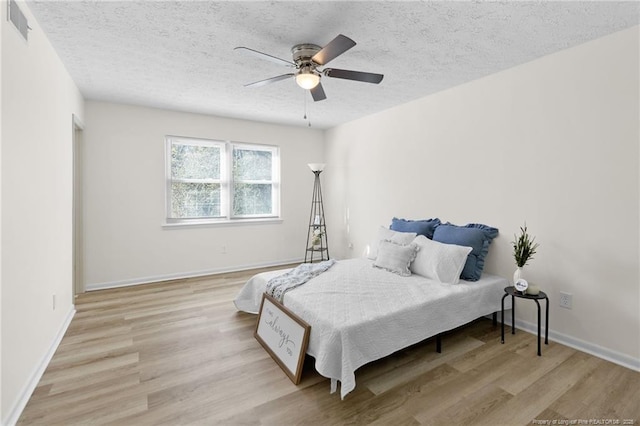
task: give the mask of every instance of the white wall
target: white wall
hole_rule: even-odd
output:
[[[84,278],[86,288],[133,283],[296,261],[303,259],[314,174],[307,168],[307,163],[321,161],[323,157],[323,132],[314,129],[286,127],[253,122],[148,108],[87,101],[84,137]],[[281,199],[283,223],[187,227],[167,229],[162,227],[165,217],[165,135],[172,135],[280,145],[282,190]],[[226,254],[222,254],[222,246],[226,246]]]
[[[2,121],[3,117],[2,112],[2,47],[3,32],[0,27],[0,242],[2,239]],[[2,316],[0,311],[0,423],[4,418],[4,411],[2,408],[2,382],[3,384],[2,375]],[[0,309],[2,306],[2,245],[0,244]],[[0,2],[0,8],[6,11],[6,3],[4,0]],[[4,17],[0,11],[0,19],[4,20]]]
[[[1,47],[2,154],[1,159],[1,264],[2,298],[1,302],[2,346],[2,422],[7,423],[19,414],[59,338],[73,312],[72,297],[72,120],[72,113],[82,117],[84,101],[72,80],[25,4],[19,3],[32,28],[27,43],[6,19],[6,1],[0,5]],[[54,311],[52,297],[56,294],[57,305]]]
[[[526,269],[526,277],[547,292],[551,300],[550,323],[554,337],[640,369],[639,210],[639,112],[638,26],[371,116],[332,129],[326,133],[325,161],[333,168],[325,177],[327,204],[331,210],[328,222],[334,253],[342,257],[359,256],[379,225],[389,225],[391,217],[422,218],[436,217],[459,224],[476,221],[500,228],[500,234],[491,247],[486,270],[511,278],[515,268],[510,243],[524,220],[540,243],[539,253]],[[518,318],[535,324],[534,304],[521,301]],[[559,291],[573,293],[573,310],[558,308]]]

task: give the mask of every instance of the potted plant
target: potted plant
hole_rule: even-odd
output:
[[[514,234],[515,240],[511,242],[514,250],[514,258],[516,262],[517,268],[514,274],[514,283],[522,277],[522,268],[531,260],[536,253],[539,244],[535,242],[535,237],[531,237],[528,233],[526,223],[525,223],[524,227],[520,227],[520,235],[518,236]]]

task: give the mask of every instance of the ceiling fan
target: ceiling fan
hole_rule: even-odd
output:
[[[380,74],[332,68],[319,69],[357,44],[354,40],[340,34],[325,46],[321,47],[314,44],[305,43],[296,45],[291,48],[292,61],[283,59],[246,47],[238,47],[234,49],[283,65],[295,68],[297,71],[244,85],[247,87],[258,87],[294,77],[299,86],[310,91],[315,102],[327,99],[320,80],[322,76],[377,84],[381,82],[384,76]]]

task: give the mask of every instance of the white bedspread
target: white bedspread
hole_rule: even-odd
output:
[[[332,268],[300,287],[286,294],[283,304],[312,326],[307,353],[314,357],[316,370],[323,376],[340,381],[342,398],[355,388],[355,370],[361,366],[440,333],[456,328],[477,318],[500,310],[504,287],[509,285],[506,279],[486,274],[477,282],[460,281],[457,285],[444,284],[415,275],[403,277],[372,266],[372,261],[367,259],[351,259],[337,262]],[[238,310],[257,314],[267,280],[289,270],[281,270],[259,274],[251,278],[241,290],[234,302]]]

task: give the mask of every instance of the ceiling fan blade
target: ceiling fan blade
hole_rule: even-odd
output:
[[[233,49],[243,53],[263,59],[265,59],[278,64],[293,67],[295,67],[295,64],[293,62],[276,57],[247,47],[236,47]]]
[[[320,65],[324,65],[337,57],[356,45],[356,42],[349,38],[341,34],[340,34],[325,46],[310,59]]]
[[[321,101],[326,99],[326,96],[323,88],[321,83],[318,83],[314,88],[310,89],[311,94],[315,102]]]
[[[381,82],[384,76],[385,75],[380,74],[347,70],[337,69],[324,69],[324,75],[335,78],[345,79],[364,82],[377,84]]]
[[[259,87],[263,86],[283,80],[294,76],[294,74],[292,73],[287,73],[289,74],[285,74],[267,79],[243,85],[245,86],[243,87]]]

